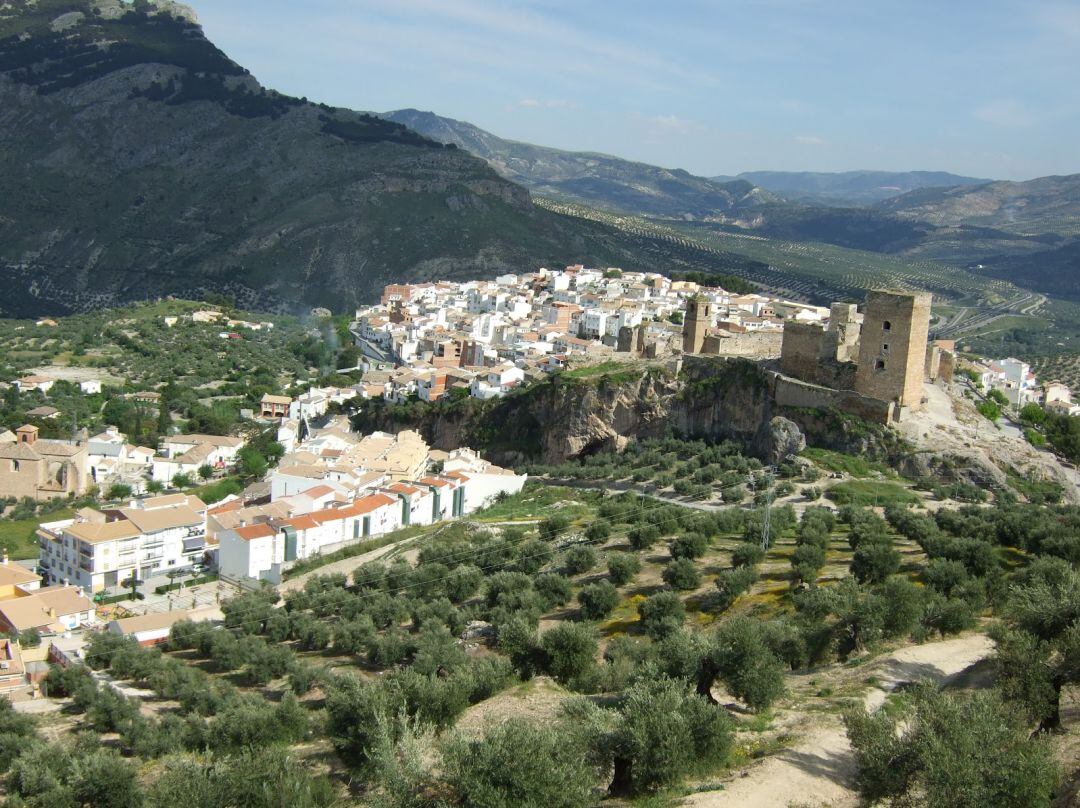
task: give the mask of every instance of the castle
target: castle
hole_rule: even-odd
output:
[[[874,420],[886,422],[899,420],[905,412],[923,409],[923,381],[940,379],[951,380],[955,364],[955,357],[948,343],[928,343],[932,298],[931,294],[875,290],[867,293],[860,324],[855,304],[835,303],[831,306],[828,328],[815,324],[789,323],[785,325],[780,358],[780,373],[789,380],[839,393],[830,403]]]
[[[789,406],[834,407],[883,423],[899,420],[905,412],[922,409],[924,380],[951,379],[955,363],[951,343],[928,343],[932,298],[931,294],[874,290],[867,294],[861,317],[854,303],[832,303],[827,328],[820,323],[786,320],[779,346],[779,372],[775,374],[774,395],[778,404]],[[725,350],[724,337],[710,328],[711,314],[709,301],[696,297],[687,301],[683,327],[683,354],[735,355],[739,352]],[[763,359],[777,356],[770,350]]]

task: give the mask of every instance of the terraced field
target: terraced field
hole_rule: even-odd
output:
[[[884,286],[931,291],[937,298],[972,305],[994,306],[1024,296],[1024,292],[1008,282],[975,276],[961,269],[930,261],[912,261],[892,256],[817,243],[783,241],[732,230],[708,223],[669,223],[615,214],[537,197],[537,204],[562,214],[599,221],[626,233],[663,241],[676,247],[730,257],[733,267],[731,271],[770,290],[821,301],[859,297],[868,289]],[[753,262],[752,268],[739,270],[737,258]]]

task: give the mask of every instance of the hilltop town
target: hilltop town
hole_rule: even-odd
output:
[[[107,669],[83,701],[148,699],[187,712],[188,689],[131,688],[127,658],[185,671],[191,687],[215,692],[217,676],[235,677],[251,710],[268,711],[257,689],[278,679],[311,709],[343,722],[340,670],[359,664],[385,674],[388,688],[433,653],[432,676],[453,682],[494,654],[499,691],[535,674],[554,703],[608,684],[621,636],[659,653],[693,621],[723,629],[748,613],[767,631],[827,632],[819,663],[829,667],[917,632],[959,633],[954,656],[919,644],[912,649],[953,672],[991,653],[978,627],[997,557],[958,520],[983,519],[997,532],[1014,511],[1034,525],[1050,518],[1042,551],[1069,558],[1078,478],[1071,466],[1076,409],[1065,384],[1039,380],[1021,360],[977,358],[954,341],[934,338],[933,299],[925,293],[886,289],[824,307],[651,274],[571,267],[477,281],[386,286],[379,303],[306,330],[209,305],[170,307],[131,329],[212,343],[218,357],[256,355],[288,328],[294,357],[328,357],[331,365],[279,372],[233,363],[228,380],[190,373],[154,383],[104,381],[89,367],[41,367],[11,378],[4,395],[11,430],[0,431],[0,488],[11,525],[30,537],[0,563],[0,688],[20,710],[56,710],[86,662]],[[779,647],[763,652],[770,692],[757,695],[730,672],[722,685],[754,710],[781,703],[784,719],[838,736],[839,695],[813,696],[780,667],[807,665],[810,650],[786,662]],[[830,602],[820,624],[785,623],[792,608],[803,622],[804,591],[832,592],[838,579],[851,581],[851,609],[897,597],[906,621],[847,641],[848,605]],[[117,725],[126,750],[159,724],[129,717]],[[563,634],[583,649],[572,674],[558,661]],[[967,584],[941,588],[935,577],[944,564],[960,565]],[[63,321],[42,322],[31,333],[64,331]],[[829,795],[836,784],[822,776],[809,786]],[[192,666],[187,654],[212,660],[209,673]],[[333,750],[352,755],[353,741],[333,740]],[[934,582],[909,592],[909,576]]]

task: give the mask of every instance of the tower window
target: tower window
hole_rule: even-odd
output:
[[[883,343],[882,347],[882,351],[884,352],[888,352],[889,350],[889,344],[887,343]]]
[[[882,359],[877,359],[875,362],[875,370],[885,370],[885,361]]]
[[[891,329],[891,322],[887,320],[883,322],[882,327],[884,332],[885,331],[890,331]]]

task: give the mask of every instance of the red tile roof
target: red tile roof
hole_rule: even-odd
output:
[[[319,524],[314,517],[314,515],[301,515],[284,521],[283,524],[288,525],[299,530],[303,530],[317,528]]]
[[[251,541],[258,538],[269,537],[274,535],[275,531],[269,524],[263,523],[258,523],[240,527],[235,529],[236,534],[244,541]]]

